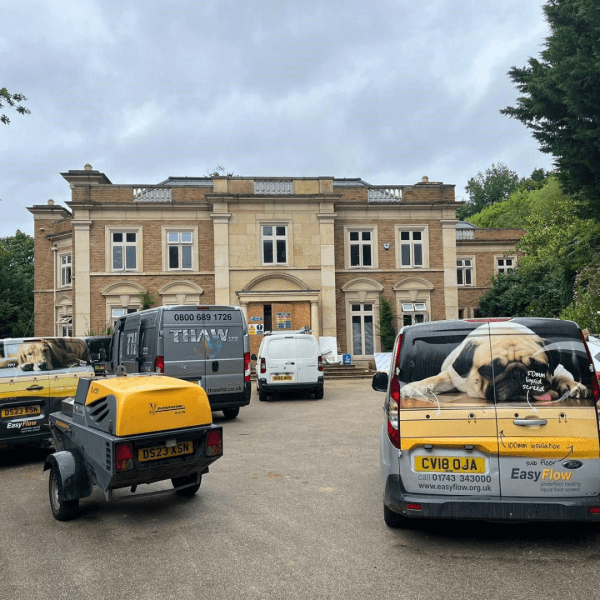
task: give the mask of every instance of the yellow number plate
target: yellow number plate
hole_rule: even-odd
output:
[[[138,461],[143,462],[154,460],[169,458],[192,453],[193,451],[193,443],[190,441],[177,444],[174,446],[160,446],[138,449]]]
[[[29,405],[27,406],[22,406],[18,407],[6,408],[1,410],[1,414],[2,418],[11,418],[15,417],[37,415],[41,414],[41,407],[38,405]]]
[[[416,456],[414,467],[415,471],[424,472],[439,472],[462,473],[485,473],[486,467],[484,457],[459,457],[429,456]]]
[[[293,380],[293,376],[291,375],[274,375],[276,376],[272,376],[272,381],[291,381]]]

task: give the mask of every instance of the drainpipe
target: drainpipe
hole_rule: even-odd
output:
[[[53,244],[52,248],[53,254],[53,262],[54,266],[53,271],[53,305],[52,309],[53,313],[52,320],[53,318],[53,336],[56,337],[56,320],[55,322],[56,314],[56,297],[57,291],[56,287],[57,271],[57,253],[58,249],[57,244]]]

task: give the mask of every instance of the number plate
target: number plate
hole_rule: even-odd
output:
[[[442,456],[415,456],[414,470],[420,472],[438,472],[461,473],[485,473],[486,469],[485,458],[481,457],[464,457],[450,456],[446,457]]]
[[[154,460],[169,458],[192,453],[193,451],[193,443],[189,441],[180,443],[174,446],[168,447],[163,445],[159,446],[138,449],[138,461],[143,462]]]
[[[29,405],[27,406],[22,406],[18,407],[6,408],[1,410],[1,414],[2,418],[11,418],[15,417],[37,415],[41,414],[41,407],[38,405]]]
[[[273,376],[272,377],[272,381],[293,381],[293,375],[275,375]]]

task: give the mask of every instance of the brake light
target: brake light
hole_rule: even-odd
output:
[[[120,444],[116,446],[116,469],[119,471],[124,471],[128,470],[133,469],[133,449],[131,444]]]
[[[244,353],[244,381],[249,383],[251,374],[250,359],[250,353],[248,353],[250,352]]]
[[[323,371],[323,363],[322,356],[319,356],[318,359],[318,371],[321,372]]]
[[[154,371],[157,373],[164,373],[164,357],[162,356],[156,356],[154,363]]]
[[[390,374],[391,378],[388,405],[388,436],[390,441],[396,448],[400,449],[399,414],[400,391],[399,372],[400,355],[402,340],[402,335],[399,335],[397,340],[395,349],[393,355],[393,367]]]
[[[408,503],[406,507],[409,510],[421,511],[422,509],[422,505],[418,503]]]
[[[266,362],[265,358],[261,358],[260,365],[260,373],[262,374],[266,373]]]
[[[207,448],[206,452],[207,456],[216,456],[222,454],[222,436],[220,430],[215,430],[208,433],[207,438]]]
[[[592,514],[600,514],[600,507],[589,507],[589,513]]]

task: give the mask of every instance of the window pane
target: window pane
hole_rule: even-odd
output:
[[[371,232],[369,231],[364,231],[366,232],[362,232],[362,240],[371,240]]]
[[[286,255],[286,241],[284,240],[277,240],[277,263],[286,263],[287,260]]]
[[[365,304],[364,307],[364,311],[372,311],[373,309],[373,305],[371,304]]]
[[[512,265],[512,259],[506,259],[506,265],[507,267],[511,267]]]
[[[117,246],[113,247],[113,269],[122,269],[123,267],[123,262],[122,247],[120,246]]]
[[[276,229],[276,235],[279,236],[285,236],[286,234],[286,227],[284,226],[277,226]]]
[[[179,234],[170,232],[169,234],[168,232],[168,242],[171,243],[177,243],[179,240]]]
[[[181,241],[184,243],[191,243],[192,241],[192,233],[190,232],[182,232],[181,235]]]
[[[360,266],[359,247],[358,245],[352,245],[351,244],[350,249],[351,266]]]
[[[113,242],[115,242],[119,243],[123,241],[123,234],[121,233],[113,233]]]
[[[406,231],[402,231],[401,234],[401,240],[409,240],[410,238],[410,232]]]
[[[403,302],[402,307],[403,312],[409,312],[414,311],[414,305],[411,303],[404,303]]]
[[[362,339],[361,324],[361,320],[359,316],[352,316],[352,327],[353,349],[353,355],[362,355]]]
[[[404,315],[403,318],[403,324],[404,326],[408,326],[412,325],[412,316],[410,315]]]
[[[424,303],[415,303],[415,310],[421,311],[425,311],[426,309],[426,304]]]
[[[169,246],[169,269],[179,269],[179,246]]]
[[[413,240],[421,240],[422,238],[422,232],[418,231],[414,231],[416,232],[413,232]]]
[[[415,323],[423,323],[424,321],[424,315],[420,314],[416,314],[415,317]]]
[[[361,307],[360,304],[353,304],[352,306],[351,304],[352,311],[357,312],[355,311],[360,311]]]
[[[414,244],[414,265],[417,266],[422,266],[423,264],[422,251],[422,245],[420,244]]]
[[[364,316],[364,327],[365,349],[365,354],[373,354],[374,350],[373,337],[373,316]]]
[[[182,268],[187,269],[192,269],[192,246],[182,246]]]
[[[350,232],[350,240],[353,241],[358,241],[359,239],[359,232]]]
[[[402,266],[410,266],[411,262],[410,259],[410,245],[406,244],[402,244],[401,247],[401,262]]]
[[[263,251],[264,263],[273,263],[273,242],[270,240],[263,240]]]
[[[465,271],[465,284],[467,285],[471,285],[471,270],[469,269]]]
[[[503,266],[504,264],[504,260],[502,259],[498,259],[498,266]]]
[[[463,285],[463,273],[461,269],[457,270],[457,284],[459,285]]]
[[[136,269],[136,246],[126,246],[126,269]]]
[[[271,236],[273,233],[273,228],[270,226],[263,226],[263,235]]]
[[[363,246],[363,266],[372,266],[371,250],[371,246],[368,244],[364,245]]]
[[[136,233],[127,233],[126,236],[126,241],[130,243],[135,243],[136,241]]]
[[[469,266],[470,268],[471,264],[471,260],[470,259],[466,259],[464,262],[465,266]]]

